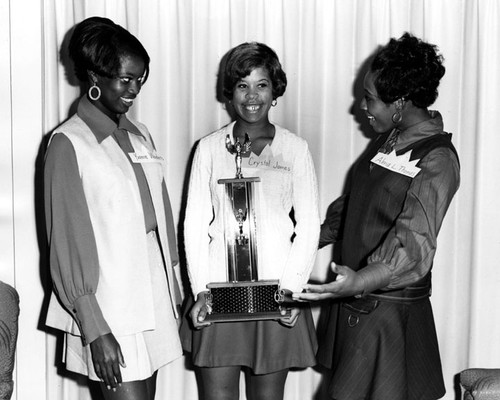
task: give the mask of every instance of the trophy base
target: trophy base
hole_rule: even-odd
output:
[[[206,316],[205,321],[214,322],[228,322],[277,319],[291,314],[289,310],[282,308],[283,296],[279,288],[279,281],[275,280],[264,280],[262,281],[241,281],[235,282],[213,283],[207,285],[209,292],[207,301],[211,309],[210,313]],[[286,313],[282,314],[282,309],[285,309]]]

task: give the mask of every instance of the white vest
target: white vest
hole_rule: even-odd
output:
[[[60,132],[68,137],[74,148],[96,242],[99,262],[99,280],[96,292],[96,297],[105,319],[114,334],[118,336],[132,334],[155,328],[152,291],[143,211],[139,189],[133,169],[127,157],[111,135],[99,143],[90,129],[76,114],[57,129],[53,134]],[[163,168],[160,162],[142,163],[150,191],[156,216],[160,243],[165,256],[167,275],[174,314],[177,318],[174,295],[174,271],[170,260],[165,213],[162,195]],[[68,312],[64,310],[53,294],[48,312],[47,325],[80,336],[81,334],[75,321]],[[136,154],[156,154],[147,127],[133,120],[145,138],[129,133],[129,137]]]

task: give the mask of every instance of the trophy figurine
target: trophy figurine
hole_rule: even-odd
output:
[[[215,282],[207,285],[209,292],[206,296],[208,312],[206,320],[212,322],[239,321],[265,319],[275,319],[281,317],[282,304],[284,300],[284,292],[279,289],[279,280],[258,280],[258,274],[257,239],[256,235],[257,225],[255,210],[254,185],[260,181],[259,177],[243,177],[241,170],[242,155],[249,154],[251,147],[251,143],[246,133],[245,140],[242,144],[237,139],[233,145],[228,134],[226,138],[226,148],[231,154],[235,154],[236,174],[235,178],[225,179],[219,179],[217,183],[225,185],[225,200],[223,208],[224,234],[226,249],[227,282]]]

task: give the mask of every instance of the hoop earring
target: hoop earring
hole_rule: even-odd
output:
[[[397,124],[401,122],[402,120],[402,116],[400,112],[398,111],[392,115],[391,119],[394,124]]]
[[[95,84],[97,83],[93,83],[93,86],[90,87],[88,91],[88,95],[91,100],[96,101],[101,97],[101,89]],[[97,90],[97,96],[94,97],[92,94],[92,92],[94,89]]]
[[[273,99],[271,103],[271,106],[274,107],[277,105],[277,99]]]

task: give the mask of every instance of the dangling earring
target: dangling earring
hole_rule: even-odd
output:
[[[93,85],[89,88],[88,93],[89,98],[94,101],[97,101],[101,96],[101,90],[96,84],[96,82],[93,82]],[[93,89],[97,90],[97,95],[94,97],[92,94]]]
[[[396,112],[392,115],[391,119],[394,124],[397,124],[401,122],[403,118],[403,117],[400,111],[402,110],[405,104],[405,97],[401,97],[400,99],[396,101]]]
[[[277,99],[273,99],[271,103],[272,107],[275,107],[277,104]]]
[[[394,113],[391,118],[393,123],[396,124],[400,123],[402,120],[402,114],[398,111]]]

